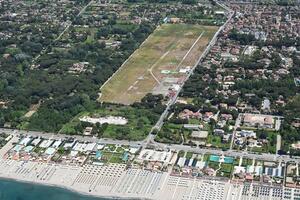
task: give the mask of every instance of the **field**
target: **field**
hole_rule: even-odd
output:
[[[79,119],[80,117],[85,116],[103,117],[108,116],[120,116],[126,118],[129,122],[125,125],[117,125],[109,124],[99,127],[101,134],[98,134],[98,137],[105,138],[110,138],[122,140],[131,140],[135,141],[142,140],[147,136],[151,129],[154,123],[158,120],[159,116],[158,114],[154,113],[149,110],[143,109],[137,109],[130,106],[107,106],[109,107],[100,108],[96,109],[91,112],[83,112],[74,117],[70,122],[65,124],[59,132],[63,134],[82,134],[83,130],[82,128],[83,126]],[[93,126],[90,123],[89,126]],[[94,127],[96,129],[98,128]]]
[[[204,50],[218,28],[219,27],[183,24],[163,24],[155,30],[143,44],[131,56],[112,77],[108,82],[101,87],[101,95],[99,101],[104,102],[119,103],[127,105],[141,100],[147,93],[151,93],[156,86],[160,85],[163,80],[168,77],[173,78],[183,76],[177,73],[180,68],[184,68],[195,65],[199,57]],[[168,70],[173,73],[161,74],[162,70]]]

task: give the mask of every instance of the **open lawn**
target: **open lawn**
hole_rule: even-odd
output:
[[[108,82],[101,87],[101,96],[99,101],[104,102],[127,104],[131,104],[142,99],[147,93],[151,93],[156,86],[160,85],[161,81],[170,76],[170,78],[184,76],[183,74],[179,75],[178,74],[179,69],[189,66],[194,66],[202,53],[218,28],[219,27],[183,24],[163,24],[157,28],[141,46],[130,57],[111,78]],[[167,74],[162,74],[161,70],[169,70],[175,73]]]

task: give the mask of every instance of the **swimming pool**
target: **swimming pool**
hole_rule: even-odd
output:
[[[97,159],[101,159],[102,155],[102,152],[100,151],[96,151],[96,157]]]
[[[221,162],[223,162],[227,164],[232,164],[234,161],[235,160],[231,157],[224,157],[224,161],[222,158]],[[215,162],[220,162],[220,156],[216,155],[210,155],[210,156],[209,160]]]
[[[129,155],[129,153],[128,152],[124,152],[122,159],[124,161],[128,161]]]
[[[220,158],[220,156],[214,155],[210,155],[210,159],[208,160],[215,162],[219,162]]]
[[[231,157],[224,157],[224,163],[228,164],[232,164],[234,161],[235,160]]]

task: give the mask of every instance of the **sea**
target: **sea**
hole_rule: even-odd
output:
[[[27,183],[4,179],[0,179],[0,200],[108,200],[110,199],[102,198],[97,198],[95,197],[82,195],[78,193],[72,192],[72,191],[56,187]]]

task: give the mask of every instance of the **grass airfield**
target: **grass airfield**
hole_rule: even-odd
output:
[[[184,24],[163,24],[156,29],[140,47],[129,58],[111,78],[100,89],[101,93],[100,102],[118,103],[128,105],[141,100],[147,93],[151,93],[153,89],[157,86],[166,78],[171,78],[181,76],[178,72],[180,68],[185,68],[188,66],[194,66],[198,59],[219,27]],[[173,72],[169,74],[160,73],[163,70],[167,70]]]

